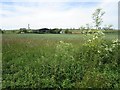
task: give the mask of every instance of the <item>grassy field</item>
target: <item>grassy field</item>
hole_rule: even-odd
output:
[[[2,74],[3,82],[2,80],[3,88],[26,88],[24,87],[31,88],[47,88],[45,87],[51,88],[49,87],[58,88],[63,88],[67,87],[68,88],[73,87],[80,88],[99,87],[103,87],[118,88],[118,85],[120,85],[120,80],[117,75],[118,75],[117,70],[117,51],[116,46],[112,52],[108,51],[105,51],[107,46],[102,45],[104,44],[108,45],[110,47],[112,40],[114,40],[118,38],[118,34],[117,33],[113,34],[109,34],[105,34],[104,40],[93,40],[93,42],[85,44],[89,39],[92,39],[93,34],[89,35],[79,34],[3,34],[2,37],[2,54],[3,52],[2,61],[3,72]],[[98,53],[97,55],[96,50],[101,50],[99,51],[103,53]],[[107,54],[109,56],[104,56]],[[101,63],[100,65],[98,64]]]
[[[2,53],[0,53],[0,89],[2,89]]]

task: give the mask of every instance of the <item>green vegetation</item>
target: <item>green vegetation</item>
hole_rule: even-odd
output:
[[[103,22],[102,17],[105,13],[104,10],[103,12],[101,8],[99,8],[94,11],[96,12],[94,12],[92,17],[94,21],[96,29],[100,29],[99,28],[102,23]]]
[[[2,50],[3,54],[2,59],[2,64],[3,70],[2,75],[2,87],[5,88],[59,88],[72,88],[70,87],[77,88],[119,88],[120,82],[120,77],[118,76],[120,72],[120,59],[118,56],[120,44],[117,39],[118,37],[118,33],[106,33],[105,36],[102,32],[98,31],[98,32],[89,35],[85,34],[31,34],[3,34]]]
[[[119,88],[120,84],[120,77],[118,76],[120,73],[120,57],[118,56],[120,52],[120,41],[118,41],[118,34],[120,34],[120,31],[112,29],[112,25],[109,25],[102,28],[100,27],[103,21],[102,20],[102,16],[103,16],[105,12],[102,12],[102,9],[96,9],[92,16],[96,29],[93,28],[91,24],[86,24],[86,27],[82,26],[78,29],[57,29],[59,28],[51,29],[45,28],[33,30],[29,28],[28,29],[24,28],[20,28],[20,30],[0,30],[0,33],[2,33],[2,44],[0,41],[0,46],[2,46],[2,51],[1,48],[2,54],[0,52],[0,59],[2,56],[2,62],[0,60],[0,64],[2,63],[2,88],[8,89],[27,88],[83,88]],[[100,29],[102,30],[97,30]]]
[[[2,89],[2,34],[0,34],[0,89]]]

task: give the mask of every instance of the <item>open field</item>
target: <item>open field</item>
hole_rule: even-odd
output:
[[[118,68],[119,63],[118,52],[119,50],[117,45],[115,44],[114,48],[112,48],[113,43],[113,39],[114,40],[118,39],[118,34],[116,33],[106,34],[104,38],[102,40],[98,38],[98,39],[93,40],[93,35],[75,34],[3,34],[2,37],[2,52],[3,54],[2,59],[2,63],[3,71],[2,75],[3,80],[2,85],[3,83],[3,88],[25,88],[23,87],[32,88],[43,88],[47,87],[58,88],[70,87],[79,88],[100,87],[109,88],[107,87],[113,88],[117,88],[120,84],[120,78],[118,77],[119,71],[119,66]],[[94,41],[90,42],[87,42],[89,39]]]

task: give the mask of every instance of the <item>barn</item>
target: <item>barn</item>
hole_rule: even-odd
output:
[[[42,33],[40,34],[45,33],[49,33],[50,29],[46,28],[44,28],[35,30],[31,31],[34,33],[40,33],[38,34]]]

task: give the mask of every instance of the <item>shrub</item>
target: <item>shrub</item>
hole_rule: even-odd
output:
[[[97,32],[99,33],[95,33],[92,39],[90,39],[80,48],[79,57],[78,57],[80,61],[81,61],[84,68],[85,75],[84,73],[83,79],[80,84],[81,87],[100,87],[100,88],[102,87],[107,88],[105,87],[116,88],[116,87],[118,88],[120,80],[118,77],[118,67],[120,59],[118,59],[118,52],[120,52],[120,50],[117,48],[120,46],[120,42],[118,40],[112,41],[108,41],[104,40],[103,36],[105,35],[101,32]],[[110,76],[111,75],[113,76]]]
[[[72,34],[72,31],[71,31],[67,29],[66,31],[65,29],[65,33],[68,34]]]

